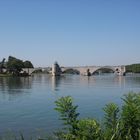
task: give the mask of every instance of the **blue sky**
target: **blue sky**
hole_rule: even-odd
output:
[[[136,63],[140,63],[140,0],[0,0],[0,53],[1,51],[0,59],[7,56],[11,55],[24,60],[28,59],[33,62],[36,67],[41,66],[43,67],[50,66],[56,59],[60,65],[68,66],[83,65],[118,65]]]

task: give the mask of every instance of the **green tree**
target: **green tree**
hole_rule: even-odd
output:
[[[34,68],[33,64],[29,61],[28,60],[24,62],[24,68]]]
[[[9,56],[7,64],[7,69],[9,72],[15,74],[13,75],[18,75],[22,69],[23,67],[24,69],[24,64],[22,60],[16,58],[11,56]]]
[[[140,73],[140,64],[133,64],[131,65],[127,65],[126,68],[126,72],[139,73]]]

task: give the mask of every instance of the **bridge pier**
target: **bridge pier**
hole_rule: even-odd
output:
[[[55,62],[52,67],[52,75],[55,76],[60,76],[62,72],[60,67],[57,62]]]

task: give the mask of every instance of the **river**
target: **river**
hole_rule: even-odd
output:
[[[121,106],[122,102],[121,98],[126,94],[131,91],[138,92],[140,91],[140,75],[117,76],[110,74],[106,75],[94,76],[89,77],[76,75],[66,75],[56,78],[46,74],[37,74],[30,77],[0,77],[0,134],[3,135],[7,131],[13,130],[15,133],[22,132],[26,135],[34,135],[34,133],[40,133],[40,131],[44,131],[49,133],[60,128],[62,123],[59,119],[59,114],[54,110],[55,106],[55,101],[60,97],[69,95],[73,97],[74,101],[74,104],[79,105],[78,109],[81,118],[86,117],[93,117],[99,120],[103,119],[103,109],[104,105],[110,102],[113,102]]]

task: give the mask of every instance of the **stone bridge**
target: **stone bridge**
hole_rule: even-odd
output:
[[[67,71],[65,70],[71,69],[79,71],[79,72],[81,75],[85,75],[87,71],[88,70],[89,70],[91,74],[92,74],[101,69],[108,69],[112,70],[115,74],[120,75],[124,75],[126,71],[125,66],[85,66],[81,67],[63,67],[61,68],[62,72]]]
[[[29,74],[30,75],[34,72],[38,70],[51,72],[51,68],[47,67],[48,68],[44,68],[38,67],[40,68],[22,68],[22,72],[25,72]]]
[[[101,69],[108,69],[112,70],[115,74],[120,75],[124,75],[126,71],[125,66],[81,66],[77,67],[61,67],[61,71],[63,72],[70,69],[74,70],[79,71],[80,74],[82,75],[86,75],[87,70],[89,69],[90,73],[92,74]],[[46,67],[48,68],[23,68],[22,70],[30,75],[35,71],[37,70],[48,71],[51,75],[52,71],[52,68],[50,67]]]

